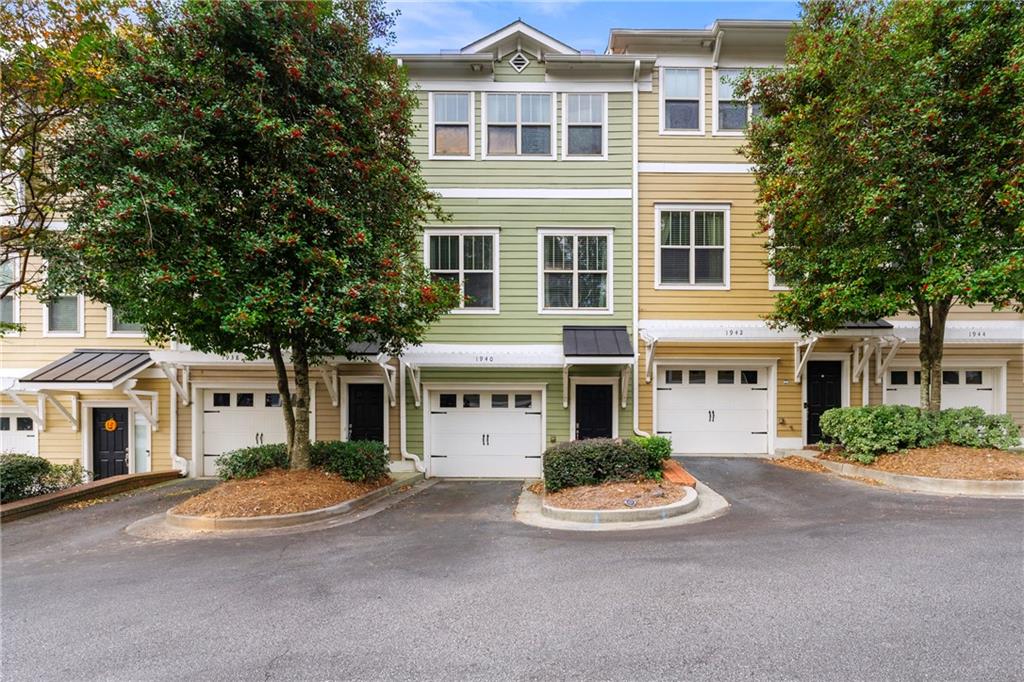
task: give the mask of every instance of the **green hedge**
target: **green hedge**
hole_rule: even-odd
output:
[[[78,461],[71,464],[55,464],[41,457],[26,454],[6,453],[0,456],[0,503],[5,503],[34,496],[58,491],[79,484],[87,480],[87,473]]]
[[[543,467],[546,490],[553,492],[569,487],[600,484],[607,481],[657,477],[661,474],[662,462],[671,456],[671,445],[668,439],[660,437],[625,439],[594,439],[566,442],[550,447],[543,455]]]
[[[821,416],[820,424],[823,437],[843,447],[841,453],[849,459],[870,463],[879,455],[917,447],[931,447],[941,443],[963,446],[1006,449],[1020,445],[1020,429],[1009,415],[989,415],[977,407],[943,410],[934,414],[915,407],[897,405],[874,406],[830,409]]]
[[[310,458],[312,466],[341,475],[345,480],[357,482],[376,480],[388,474],[389,460],[386,445],[376,441],[316,441],[311,444]],[[287,469],[290,465],[286,447],[283,443],[244,448],[223,454],[218,458],[219,476],[222,480],[243,479],[253,478],[271,469],[278,468]]]

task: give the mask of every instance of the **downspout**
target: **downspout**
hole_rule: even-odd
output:
[[[639,428],[639,346],[640,340],[638,326],[639,313],[638,308],[638,289],[639,285],[638,268],[638,83],[640,71],[640,59],[634,60],[634,73],[632,91],[632,218],[632,322],[634,342],[633,393],[633,431],[635,435],[646,437],[651,435]]]
[[[178,434],[177,423],[178,415],[177,408],[178,398],[173,387],[169,386],[170,402],[170,432],[169,436],[170,444],[170,454],[172,466],[178,467],[184,477],[189,476],[189,465],[188,461],[178,455]]]
[[[400,434],[400,452],[403,460],[412,461],[415,470],[420,473],[425,473],[425,467],[421,457],[408,451],[407,446],[406,405],[406,386],[405,363],[399,360],[399,380],[400,386],[399,390]]]

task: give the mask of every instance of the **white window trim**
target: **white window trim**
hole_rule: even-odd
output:
[[[546,155],[536,154],[525,155],[521,153],[521,133],[523,125],[522,121],[521,94],[549,94],[547,93],[524,93],[482,92],[481,97],[481,158],[485,160],[517,161],[530,160],[555,160],[557,156],[556,100],[558,95],[551,94],[549,98],[551,107],[549,127],[550,131],[550,153]],[[516,94],[516,137],[517,155],[490,155],[488,148],[488,128],[487,99],[489,94]],[[526,124],[530,125],[539,127],[539,124]],[[499,125],[512,125],[510,124],[495,124]]]
[[[463,276],[465,272],[463,261],[464,256],[462,236],[491,236],[493,241],[492,257],[493,290],[494,308],[466,308],[461,301],[459,307],[452,310],[447,314],[466,315],[495,315],[500,314],[500,230],[496,228],[479,228],[460,227],[452,229],[436,228],[424,229],[423,248],[424,263],[428,273],[431,272],[430,263],[430,236],[460,236],[459,264],[460,292],[462,287]]]
[[[673,204],[655,204],[654,211],[654,237],[655,253],[654,288],[658,290],[709,290],[726,291],[731,289],[731,204],[697,204],[675,203]],[[661,214],[664,211],[723,211],[725,222],[723,264],[723,284],[661,284],[661,251],[660,234]],[[692,243],[689,247],[691,254],[691,266],[690,270],[691,278],[695,273],[693,267],[694,247]],[[691,235],[694,228],[691,220]]]
[[[775,273],[771,263],[774,258],[775,251],[771,249],[768,249],[768,261],[767,265],[768,277],[768,289],[771,291],[788,291],[792,289],[787,285],[782,285],[777,283]],[[774,228],[770,228],[769,233],[770,238],[774,236]]]
[[[659,135],[672,136],[703,136],[705,132],[706,105],[705,98],[705,68],[701,66],[691,66],[663,66],[659,68]],[[699,126],[697,130],[684,130],[666,129],[665,112],[665,104],[666,98],[664,84],[664,73],[666,69],[680,69],[682,68],[696,68],[699,72]]]
[[[546,227],[538,229],[537,244],[537,276],[538,314],[545,315],[614,315],[614,230],[610,228],[564,227]],[[577,288],[578,272],[576,268],[578,257],[574,238],[574,277],[573,308],[544,308],[544,237],[549,236],[568,236],[605,236],[607,240],[607,271],[606,308],[578,308]]]
[[[20,308],[21,295],[15,290],[8,295],[12,300],[12,314],[13,320],[10,324],[21,325]],[[17,272],[20,266],[20,257],[14,255],[10,260],[13,266],[14,271]],[[20,330],[11,330],[4,333],[6,338],[20,337]]]
[[[742,130],[719,130],[718,126],[719,124],[718,108],[719,104],[719,68],[713,70],[713,79],[712,88],[713,92],[712,125],[712,135],[722,137],[746,137],[746,129]],[[747,125],[749,126],[752,119],[752,106],[749,98],[746,102],[747,112]],[[721,67],[730,70],[742,70],[749,67]]]
[[[106,309],[107,331],[106,336],[110,338],[118,337],[129,338],[144,338],[145,336],[144,332],[128,331],[115,330],[113,324],[113,307],[107,304]]]
[[[49,307],[45,304],[42,305],[43,336],[50,337],[81,338],[85,336],[85,303],[83,294],[77,294],[78,316],[78,330],[74,332],[68,332],[50,331],[49,326]]]
[[[604,92],[575,92],[570,94],[591,95],[600,95],[602,99],[602,155],[569,155],[568,150],[568,97],[570,93],[563,93],[561,105],[562,112],[561,139],[561,157],[563,161],[595,161],[608,159],[608,94]]]
[[[429,93],[428,100],[428,122],[429,143],[428,160],[475,160],[475,111],[475,92],[464,93],[460,91],[438,91]],[[439,94],[450,94],[448,93],[468,94],[468,101],[469,115],[468,119],[469,149],[469,154],[464,156],[440,155],[435,155],[434,112],[434,95]]]

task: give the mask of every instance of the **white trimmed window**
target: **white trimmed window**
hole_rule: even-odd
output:
[[[473,137],[472,112],[473,98],[472,93],[431,93],[430,100],[431,148],[430,157],[459,158],[473,158]]]
[[[777,275],[775,268],[773,266],[775,259],[775,255],[779,249],[770,249],[768,253],[769,259],[768,268],[769,290],[778,291],[783,291],[791,289],[786,281],[781,277]],[[774,237],[774,228],[769,231],[770,236]]]
[[[702,133],[704,128],[703,115],[703,68],[663,68],[661,72],[661,133]]]
[[[428,231],[426,235],[426,261],[433,281],[449,281],[458,283],[463,296],[459,308],[454,312],[497,312],[499,308],[498,265],[499,260],[497,231]]]
[[[563,158],[604,158],[606,154],[606,94],[566,93],[564,102]]]
[[[490,93],[485,96],[484,105],[485,136],[484,157],[553,157],[553,96],[549,93]]]
[[[760,105],[749,103],[742,95],[740,91],[739,82],[744,72],[744,69],[719,69],[716,74],[715,87],[715,132],[731,133],[740,134],[744,132],[753,118],[760,115]]]
[[[43,320],[44,324],[44,335],[55,336],[82,336],[84,332],[84,301],[81,295],[58,296],[44,306]]]
[[[656,287],[661,288],[688,288],[721,289],[729,287],[729,208],[722,206],[689,206],[674,205],[656,207],[656,223],[658,234],[656,268]]]
[[[143,336],[143,327],[141,323],[129,322],[122,319],[115,308],[107,306],[108,322],[108,336],[124,336],[139,337]]]
[[[611,251],[611,233],[590,231],[573,232],[559,231],[545,231],[540,233],[541,307],[542,312],[560,311],[567,312],[611,312],[611,286],[610,273]]]
[[[19,303],[19,297],[13,292],[0,298],[0,322],[11,324],[18,324],[20,316]],[[5,289],[8,285],[16,280],[19,265],[19,261],[17,257],[12,257],[0,267],[0,290]]]

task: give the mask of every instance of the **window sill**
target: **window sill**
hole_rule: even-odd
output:
[[[471,161],[475,160],[475,156],[458,156],[436,155],[428,155],[428,160],[449,161]]]
[[[686,285],[664,284],[659,283],[654,285],[656,290],[683,291],[729,291],[731,287],[727,284],[721,285]]]
[[[81,331],[77,332],[58,332],[44,331],[43,337],[50,338],[81,338],[85,336],[84,332]]]
[[[715,131],[712,133],[712,137],[742,138],[746,136],[745,131]]]
[[[580,315],[585,316],[608,315],[614,315],[613,309],[539,309],[538,313],[542,315]]]
[[[146,335],[142,332],[130,332],[108,331],[106,336],[109,338],[127,338],[144,339]]]
[[[659,136],[676,136],[699,137],[705,136],[705,130],[682,130],[664,129],[659,131]]]
[[[500,309],[483,309],[461,308],[455,309],[448,312],[448,314],[455,315],[496,315],[500,314]]]
[[[539,154],[537,155],[524,155],[506,156],[482,155],[481,160],[492,161],[553,161],[558,159],[554,154],[549,154],[543,155]]]
[[[576,155],[572,156],[568,155],[563,155],[561,158],[562,161],[606,161],[608,158],[607,154],[603,155],[589,155],[585,156],[581,155]]]

